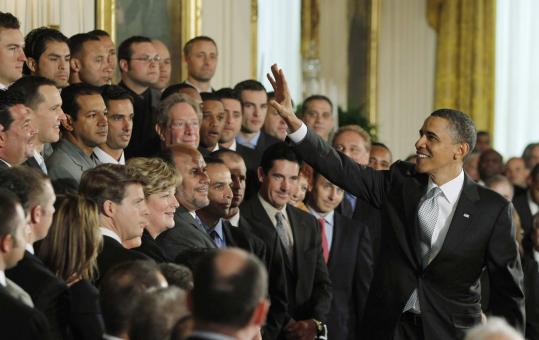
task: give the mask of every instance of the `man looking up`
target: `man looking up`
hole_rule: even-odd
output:
[[[330,147],[295,116],[283,71],[272,65],[272,76],[268,76],[276,93],[276,101],[271,102],[288,124],[291,133],[288,137],[294,142],[294,151],[330,181],[357,196],[361,196],[382,210],[381,237],[382,242],[359,335],[367,339],[454,339],[464,337],[466,330],[481,322],[479,278],[486,269],[491,279],[490,309],[492,314],[503,316],[517,329],[524,330],[524,296],[522,284],[523,277],[511,214],[511,203],[498,194],[475,183],[466,176],[463,170],[463,159],[474,149],[476,131],[472,120],[462,112],[450,109],[439,109],[428,116],[419,131],[419,137],[415,145],[418,158],[415,166],[405,162],[397,162],[387,171],[378,171],[361,166]]]
[[[108,84],[111,80],[113,71],[108,61],[108,57],[109,53],[107,49],[101,42],[98,37],[87,33],[80,33],[69,38],[68,43],[71,54],[70,65],[70,73],[69,84],[76,84],[82,82],[98,87]]]
[[[23,104],[24,99],[19,91],[11,89],[0,91],[0,169],[9,167],[21,164],[34,155],[34,137],[37,132],[32,123],[32,118],[28,108]]]
[[[77,188],[83,172],[94,167],[98,164],[93,149],[97,146],[106,142],[108,133],[107,112],[105,104],[101,96],[100,89],[84,83],[79,83],[64,88],[61,93],[62,101],[62,108],[66,115],[66,119],[62,121],[63,138],[56,146],[54,152],[46,161],[49,174],[53,181],[59,181],[72,188]]]
[[[46,157],[44,147],[47,146],[51,153],[53,148],[49,145],[57,142],[60,138],[60,127],[61,123],[66,117],[62,109],[62,101],[59,90],[56,88],[56,84],[50,79],[39,76],[26,76],[16,81],[10,88],[20,92],[25,100],[25,105],[31,109],[32,123],[37,129],[37,134],[33,141],[34,145],[33,156],[26,161],[26,165],[39,169],[46,174],[48,173],[44,158]]]
[[[20,30],[20,25],[18,19],[10,13],[0,12],[0,90],[6,89],[13,82],[22,77],[24,63],[26,59],[24,51],[24,41],[23,36]]]
[[[68,38],[57,30],[45,27],[41,27],[33,30],[28,33],[25,38],[25,52],[27,59],[24,69],[26,75],[36,75],[44,77],[54,81],[56,87],[61,88],[68,86],[70,67],[70,61],[71,55],[68,43]]]
[[[94,152],[100,163],[109,163],[125,165],[125,159],[124,150],[127,146],[131,138],[134,112],[133,105],[133,97],[122,87],[114,85],[107,85],[102,88],[102,96],[107,108],[108,134],[106,142],[94,148]]]
[[[145,157],[152,156],[160,147],[159,139],[154,130],[153,114],[159,104],[160,92],[156,90],[153,90],[149,87],[158,80],[159,74],[159,67],[160,57],[149,38],[141,36],[132,36],[121,43],[118,49],[118,56],[121,75],[121,81],[119,85],[127,89],[134,99],[134,113],[132,137],[128,146],[125,151],[127,158],[136,157]]]
[[[199,93],[206,92],[213,92],[211,85],[211,80],[213,77],[217,66],[218,58],[218,53],[216,43],[212,38],[205,36],[197,36],[186,43],[183,50],[184,56],[184,60],[187,66],[188,77],[185,82],[195,87]]]

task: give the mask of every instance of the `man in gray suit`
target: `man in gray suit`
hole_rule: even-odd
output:
[[[66,115],[66,119],[62,123],[63,138],[57,145],[52,155],[47,159],[46,163],[51,180],[77,189],[83,172],[96,166],[98,162],[93,152],[93,148],[107,141],[108,125],[106,116],[107,110],[99,88],[83,83],[78,83],[67,87],[62,90],[62,108]]]
[[[209,203],[208,194],[209,182],[209,178],[206,172],[206,164],[202,156],[198,150],[191,146],[180,144],[174,146],[170,149],[172,162],[183,178],[182,183],[177,189],[176,196],[180,205],[175,214],[175,226],[160,234],[157,238],[158,243],[169,258],[175,259],[180,252],[184,250],[200,248],[215,248],[215,245],[203,226],[200,220],[196,214],[196,210],[206,207]]]

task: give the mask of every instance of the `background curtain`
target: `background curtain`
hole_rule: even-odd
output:
[[[428,0],[427,7],[427,16],[429,23],[437,32],[435,95],[435,108],[445,107],[458,109],[470,115],[473,119],[478,129],[491,131],[493,126],[494,80],[494,71],[495,13],[495,0]]]

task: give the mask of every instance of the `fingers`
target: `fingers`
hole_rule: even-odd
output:
[[[273,77],[268,73],[267,74],[267,78],[269,81],[275,92],[277,89],[277,85]]]

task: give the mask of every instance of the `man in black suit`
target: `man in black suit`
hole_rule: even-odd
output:
[[[130,176],[123,165],[113,164],[102,164],[83,173],[79,190],[80,194],[95,201],[98,205],[101,225],[100,230],[103,237],[103,247],[97,258],[99,277],[96,282],[100,281],[107,271],[119,263],[128,262],[140,259],[150,259],[142,253],[124,248],[122,242],[142,237],[143,229],[147,222],[148,210],[145,201],[143,190],[144,179]]]
[[[271,303],[266,323],[262,330],[262,335],[263,339],[273,339],[277,338],[283,325],[287,310],[286,284],[285,279],[284,264],[281,249],[281,244],[277,233],[273,230],[260,225],[253,225],[241,216],[240,207],[244,199],[246,184],[247,169],[244,161],[239,153],[228,149],[221,149],[211,155],[222,160],[230,171],[232,182],[231,188],[233,194],[230,208],[226,217],[225,217],[232,226],[239,228],[255,235],[265,243],[266,253],[265,262],[269,278],[269,295]]]
[[[45,164],[45,157],[44,150],[45,144],[50,149],[50,144],[58,142],[60,138],[60,124],[66,117],[62,109],[62,99],[54,81],[40,76],[26,76],[16,81],[10,88],[20,91],[24,99],[24,104],[32,110],[32,122],[38,131],[36,137],[33,142],[34,146],[33,156],[28,159],[24,164],[38,169],[47,174],[47,168]]]
[[[26,241],[27,224],[23,209],[16,195],[8,190],[0,189],[0,215],[2,218],[0,221],[0,304],[2,307],[0,310],[0,325],[3,337],[7,339],[36,339],[38,338],[49,339],[49,327],[45,318],[42,313],[28,305],[13,295],[9,288],[11,281],[5,277],[4,271],[16,265],[23,257]]]
[[[514,196],[513,203],[520,217],[523,230],[526,235],[529,235],[532,230],[533,224],[533,216],[539,212],[539,164],[533,167],[528,177],[528,189],[522,193]],[[525,243],[525,246],[530,245]]]
[[[209,205],[208,194],[209,179],[206,170],[206,165],[204,159],[198,150],[191,146],[182,144],[171,147],[171,158],[172,162],[182,177],[182,184],[177,188],[176,197],[181,206],[175,211],[175,226],[159,234],[156,240],[163,251],[169,258],[175,259],[182,251],[195,248],[215,248],[215,244],[204,228],[199,218],[196,214],[197,210]]]
[[[459,111],[444,109],[433,112],[424,122],[416,146],[418,159],[415,168],[409,163],[396,162],[389,171],[378,171],[360,166],[325,143],[304,125],[294,114],[283,72],[275,64],[272,68],[273,77],[269,76],[276,91],[276,100],[271,103],[284,118],[292,132],[289,137],[295,144],[294,149],[312,166],[331,181],[357,196],[365,198],[382,209],[382,236],[381,253],[375,269],[363,320],[360,336],[369,339],[461,339],[467,329],[481,322],[479,278],[484,269],[488,270],[492,282],[490,303],[492,314],[505,317],[513,326],[524,331],[524,304],[522,282],[523,275],[514,236],[515,230],[511,217],[511,204],[500,195],[478,185],[468,178],[462,170],[464,157],[473,149],[475,142],[475,127],[470,118]]]
[[[37,132],[32,123],[32,117],[27,107],[23,105],[24,101],[23,94],[16,90],[9,89],[0,92],[0,170],[21,164],[29,158],[33,156],[34,146],[34,137]]]
[[[323,258],[321,243],[320,227],[315,219],[307,213],[287,204],[291,193],[297,188],[299,175],[299,161],[295,153],[284,143],[278,143],[269,147],[264,153],[258,174],[261,185],[259,193],[241,206],[241,214],[255,225],[259,225],[275,231],[279,235],[285,266],[288,302],[288,315],[285,321],[282,335],[288,339],[312,339],[323,331],[323,325],[327,320],[331,302],[331,285],[326,265]]]
[[[344,198],[344,191],[330,182],[316,171],[313,175],[313,185],[308,195],[307,204],[309,211],[319,222],[321,226],[324,259],[327,264],[333,291],[333,298],[327,324],[329,339],[358,339],[357,335],[367,297],[373,270],[371,241],[367,226],[342,216],[334,210]]]
[[[269,306],[269,302],[266,298],[267,292],[267,273],[262,263],[257,257],[237,248],[231,248],[208,253],[199,261],[194,273],[195,287],[190,292],[190,305],[195,323],[194,331],[187,339],[191,340],[218,339],[253,339],[264,323]]]
[[[6,276],[27,292],[31,297],[35,307],[47,317],[51,330],[51,334],[56,338],[65,338],[67,334],[69,306],[68,288],[65,282],[55,276],[35,254],[34,249],[34,243],[46,237],[53,218],[54,208],[54,203],[56,199],[50,180],[40,171],[32,168],[19,166],[0,172],[0,187],[10,190],[16,194],[24,207],[29,227],[29,231],[23,259],[14,267],[6,272]]]

